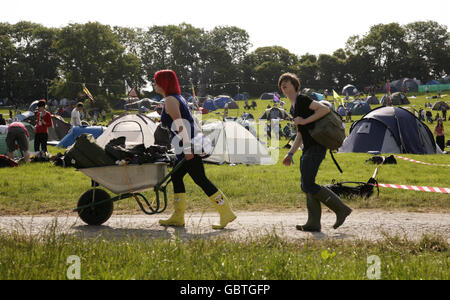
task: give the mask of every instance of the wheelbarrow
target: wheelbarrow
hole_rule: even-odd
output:
[[[170,182],[171,175],[184,163],[185,158],[173,168],[171,172],[167,173],[168,163],[163,162],[149,163],[138,165],[121,165],[87,168],[78,169],[84,174],[91,178],[92,188],[82,194],[78,201],[77,208],[74,210],[85,223],[98,226],[106,222],[112,215],[114,208],[114,202],[124,199],[130,198],[134,198],[143,212],[147,215],[151,215],[164,212],[167,207],[167,186]],[[152,189],[152,187],[155,193],[155,199],[149,201],[141,192]],[[97,187],[102,186],[118,196],[112,197],[104,190]],[[164,193],[161,204],[160,192]]]

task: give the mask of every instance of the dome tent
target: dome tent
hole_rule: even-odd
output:
[[[365,99],[368,104],[376,105],[380,104],[380,102],[376,96],[369,96]]]
[[[391,105],[401,105],[410,104],[410,102],[407,97],[403,93],[399,92],[396,92],[391,95]],[[384,106],[386,106],[387,96],[383,96],[380,103]]]
[[[131,114],[129,115],[124,115],[112,121],[101,135],[97,138],[97,142],[100,146],[104,147],[108,144],[110,140],[123,136],[126,136],[126,146],[132,147],[143,143],[147,148],[156,143],[154,136],[157,126],[150,118],[143,115],[137,115]]]
[[[207,109],[209,111],[213,111],[217,110],[217,108],[215,104],[213,99],[207,99],[203,104],[203,108]]]
[[[347,109],[350,109],[353,116],[354,115],[364,115],[368,113],[371,109],[370,105],[367,102],[363,101],[356,101],[348,103]]]
[[[357,94],[358,92],[357,88],[353,85],[349,84],[347,85],[342,89],[342,93],[340,94],[345,95],[349,94],[347,95],[352,96],[353,96]]]
[[[447,110],[450,110],[450,108],[448,104],[443,101],[437,101],[433,104],[432,109],[432,110],[439,111],[443,110],[441,109],[444,108]]]
[[[351,126],[349,136],[345,139],[343,144],[339,151],[345,153],[353,152],[366,153],[370,151],[378,151],[382,153],[400,153],[423,154],[432,154],[441,153],[435,143],[433,135],[428,127],[423,123],[413,114],[407,110],[400,107],[380,107],[373,110]]]
[[[276,93],[263,93],[260,97],[261,100],[272,100],[276,99],[275,97],[279,98],[278,99],[281,97],[278,93],[274,92]]]
[[[225,108],[225,104],[228,103],[232,102],[232,101],[231,97],[225,95],[221,95],[214,98],[214,103],[216,107],[221,109]]]
[[[396,80],[389,83],[390,87],[390,92],[392,93],[399,92],[403,92],[404,88],[406,88],[406,90],[410,92],[413,91],[417,92],[421,81],[408,78],[401,78],[403,79]],[[387,93],[387,85],[385,84],[383,88],[383,92]]]
[[[207,162],[219,164],[227,163],[232,164],[252,164],[269,165],[274,164],[269,150],[249,131],[241,125],[233,121],[222,122],[221,120],[216,122],[209,123],[202,125],[202,131],[205,136],[211,143],[211,151],[208,157],[203,160]]]

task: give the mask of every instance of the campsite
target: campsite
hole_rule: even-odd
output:
[[[328,33],[307,25],[295,32],[288,21],[296,16],[272,9],[284,17],[266,27],[259,21],[253,22],[263,35],[235,26],[232,19],[199,28],[180,17],[178,24],[158,23],[160,3],[152,3],[152,19],[135,26],[100,21],[60,22],[64,26],[31,21],[0,21],[0,280],[188,280],[192,288],[198,279],[220,285],[222,280],[263,281],[270,286],[271,280],[441,280],[450,278],[450,34],[446,22],[411,20],[407,23],[379,23],[375,18],[360,31],[356,21],[346,36],[339,35],[340,43],[331,42],[339,26],[329,26]],[[305,34],[304,27],[315,34],[313,38]],[[321,48],[322,41],[335,49]],[[180,295],[174,287],[168,294]]]

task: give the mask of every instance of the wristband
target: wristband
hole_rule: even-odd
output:
[[[289,152],[286,154],[292,158],[294,155],[293,153]]]

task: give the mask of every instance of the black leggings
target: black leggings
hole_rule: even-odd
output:
[[[202,159],[200,156],[195,155],[193,159],[185,161],[183,165],[177,171],[172,174],[171,178],[173,183],[174,193],[185,193],[185,187],[183,179],[186,174],[189,174],[190,176],[197,185],[202,188],[202,189],[208,197],[212,196],[214,194],[218,191],[214,184],[209,181],[206,176]]]
[[[40,148],[43,152],[47,152],[47,148],[48,134],[46,133],[37,133],[35,136],[34,147],[36,152],[40,151]]]

